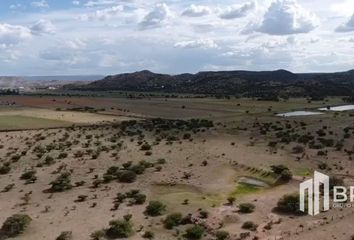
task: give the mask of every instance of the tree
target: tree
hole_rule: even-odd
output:
[[[146,208],[145,213],[146,215],[154,217],[155,216],[160,216],[165,211],[166,207],[165,205],[158,201],[150,201],[148,206]]]
[[[23,233],[27,227],[28,227],[32,220],[28,215],[20,214],[16,214],[6,219],[2,226],[1,231],[1,235],[5,236],[6,237],[15,237]]]

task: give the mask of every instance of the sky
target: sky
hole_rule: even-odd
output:
[[[285,69],[295,72],[320,72],[345,71],[354,68],[354,0],[220,0],[216,1],[206,0],[83,0],[0,0],[0,75],[54,75],[113,74],[136,71],[147,69],[156,72],[173,74],[189,72],[228,70],[268,70]]]

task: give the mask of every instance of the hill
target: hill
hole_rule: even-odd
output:
[[[275,96],[347,96],[353,94],[354,86],[354,71],[334,73],[316,73],[296,74],[285,70],[253,72],[255,71],[236,71],[200,72],[196,74],[185,74],[175,75],[159,74],[145,70],[139,72],[120,74],[106,77],[101,80],[95,81],[82,86],[66,85],[64,88],[72,90],[93,91],[110,91],[114,90],[125,91],[154,92],[205,94],[221,94],[271,98]]]

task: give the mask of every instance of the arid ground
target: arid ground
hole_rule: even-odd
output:
[[[293,99],[277,102],[246,99],[184,98],[149,98],[133,99],[125,98],[46,96],[1,96],[0,104],[0,224],[14,214],[27,214],[32,220],[24,231],[13,238],[24,240],[55,239],[64,232],[72,237],[58,239],[157,239],[161,240],[188,239],[353,239],[354,209],[333,209],[313,217],[279,207],[279,201],[284,197],[298,192],[299,182],[312,177],[313,170],[319,170],[350,186],[354,181],[352,155],[354,151],[354,129],[352,112],[326,112],[321,115],[289,117],[279,117],[275,114],[297,110],[312,110],[329,105],[344,104],[340,98],[330,98],[325,101],[311,102],[305,99]],[[280,173],[273,167],[283,168]]]

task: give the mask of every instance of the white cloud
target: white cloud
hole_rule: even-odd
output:
[[[85,4],[84,5],[84,6],[89,7],[95,7],[109,5],[115,4],[118,1],[110,0],[97,0],[95,1],[89,1]]]
[[[335,30],[338,32],[347,32],[354,31],[354,13],[351,18],[345,23],[340,26]]]
[[[87,45],[85,41],[81,39],[74,39],[72,40],[67,40],[65,43],[66,47],[68,48],[77,50],[78,49],[85,49]]]
[[[49,5],[46,0],[42,0],[38,1],[35,1],[31,2],[31,6],[33,7],[40,8],[48,8],[49,6]]]
[[[200,48],[205,49],[212,48],[216,48],[219,46],[211,39],[197,39],[199,40],[194,40],[177,42],[174,46],[178,48]]]
[[[72,0],[72,4],[76,6],[80,5],[80,1],[76,0],[74,0],[73,2]]]
[[[246,16],[248,13],[256,8],[256,2],[254,1],[246,3],[244,5],[240,6],[233,6],[229,7],[222,11],[219,17],[223,19],[229,19],[240,18]]]
[[[5,48],[9,46],[15,45],[24,40],[31,38],[31,32],[29,28],[23,26],[6,24],[1,24],[0,22],[0,45]]]
[[[41,19],[35,23],[30,27],[32,34],[37,35],[47,34],[51,34],[55,33],[56,29],[52,22],[48,20]]]
[[[23,9],[25,8],[25,6],[19,3],[15,3],[17,4],[12,4],[8,7],[12,10]]]
[[[142,29],[152,28],[159,27],[166,22],[168,18],[172,15],[170,10],[168,6],[164,3],[160,4],[157,4],[154,9],[147,14],[139,24]]]
[[[330,10],[332,10],[332,12],[341,16],[343,15],[347,17],[349,17],[353,14],[354,6],[354,1],[352,0],[342,0],[340,1],[333,1],[332,5],[330,5]]]
[[[207,6],[197,5],[192,4],[192,5],[183,11],[182,16],[193,17],[198,17],[207,15],[211,13],[211,9]]]
[[[96,10],[95,12],[81,15],[79,17],[80,20],[85,20],[83,21],[90,20],[98,20],[102,21],[110,19],[110,18],[115,16],[119,13],[123,11],[124,7],[122,6],[114,6],[100,10]]]
[[[319,26],[319,20],[315,14],[307,10],[302,7],[294,0],[277,0],[273,2],[265,14],[262,22],[260,26],[257,31],[265,33],[272,35],[283,35],[303,33],[307,33],[313,30]]]

